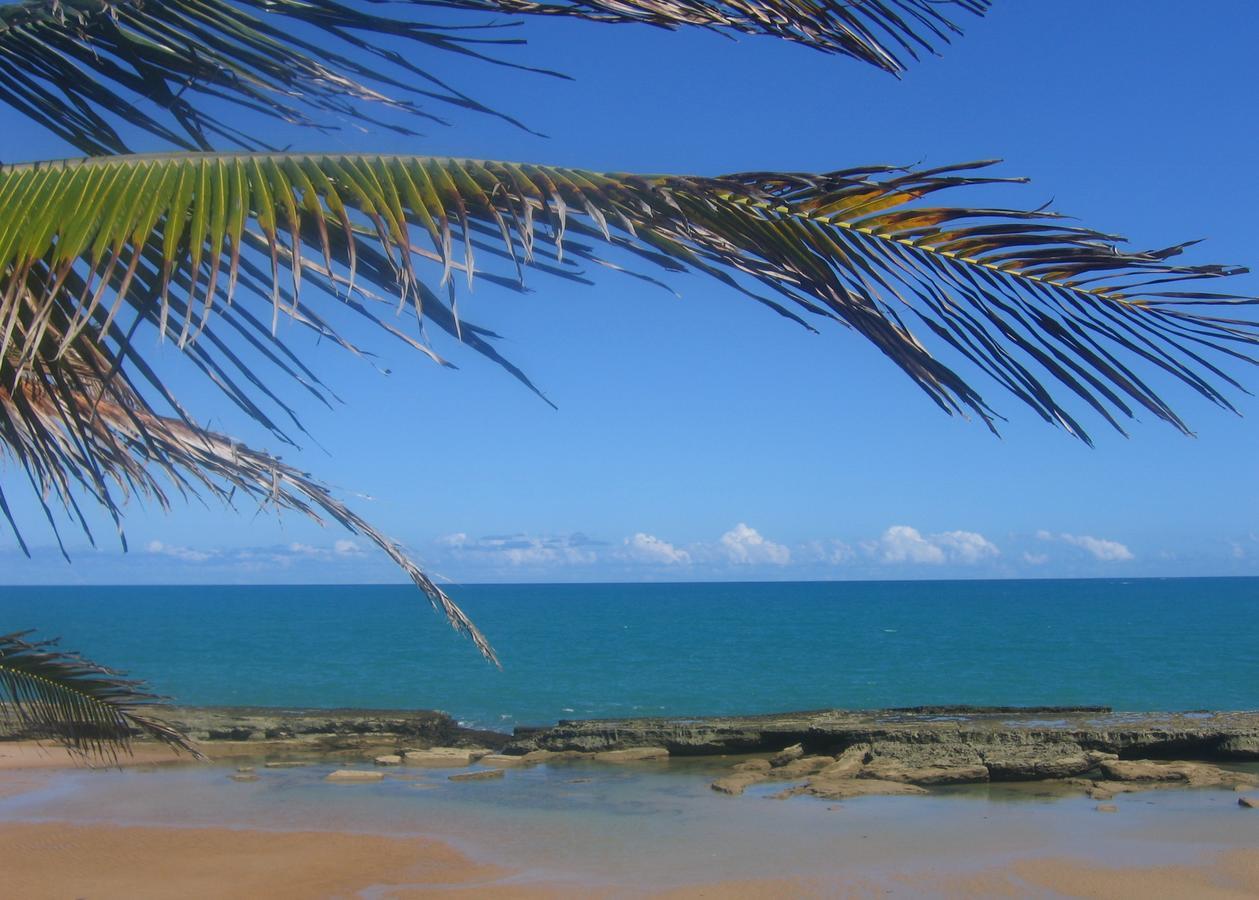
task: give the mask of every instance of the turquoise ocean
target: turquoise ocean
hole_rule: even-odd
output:
[[[502,672],[487,664],[409,586],[0,587],[0,633],[27,628],[150,683],[159,692],[182,704],[443,709],[468,725],[504,730],[568,718],[711,714],[951,704],[1008,705],[1106,705],[1121,710],[1259,709],[1259,578],[1183,579],[652,584],[458,585],[450,591],[493,642],[504,663]]]

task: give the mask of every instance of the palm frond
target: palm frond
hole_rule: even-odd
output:
[[[0,382],[0,441],[20,465],[43,503],[49,523],[57,532],[56,520],[46,498],[56,498],[75,515],[88,537],[92,536],[74,495],[80,490],[111,513],[121,532],[122,505],[133,493],[152,499],[165,508],[169,502],[158,473],[185,496],[206,492],[230,504],[236,494],[252,497],[261,505],[296,512],[322,523],[325,517],[376,544],[416,584],[456,630],[468,636],[488,661],[499,663],[489,642],[450,597],[395,543],[336,498],[319,481],[271,456],[195,424],[114,325],[112,334],[123,350],[111,350],[96,322],[71,333],[65,310],[49,309],[37,325],[42,346],[16,376]],[[136,367],[179,414],[177,418],[159,416],[131,382],[126,369]],[[27,336],[35,325],[34,308],[20,300],[15,332]],[[20,542],[22,537],[0,490],[0,502]],[[7,377],[15,374],[9,354],[0,369]],[[28,285],[45,281],[45,273],[27,273]]]
[[[119,122],[186,150],[210,150],[215,140],[245,149],[273,149],[212,110],[221,102],[304,126],[330,128],[329,115],[411,134],[410,128],[365,112],[361,100],[441,123],[442,116],[419,105],[425,101],[491,114],[525,127],[446,83],[431,67],[441,51],[520,69],[530,68],[492,55],[523,40],[498,34],[519,22],[478,22],[466,25],[413,20],[413,10],[501,12],[572,17],[612,23],[641,22],[672,28],[691,25],[737,32],[769,34],[866,61],[892,72],[961,31],[944,7],[982,15],[990,0],[823,0],[817,3],[797,0],[668,0],[602,0],[537,4],[518,0],[401,0],[364,9],[332,0],[27,0],[0,6],[0,100],[87,154],[125,153],[129,150]]]
[[[981,16],[991,7],[991,0],[807,0],[712,0],[572,0],[549,3],[530,0],[461,0],[461,6],[539,15],[566,16],[601,22],[641,22],[670,29],[691,25],[745,34],[766,34],[789,40],[824,52],[848,56],[898,76],[923,54],[938,52],[940,47],[963,33],[960,25],[952,16],[962,12]]]
[[[970,411],[992,425],[996,415],[970,383],[931,353],[907,322],[918,321],[939,346],[977,366],[1046,419],[1087,440],[1086,430],[1050,390],[1063,387],[1116,427],[1139,406],[1183,431],[1188,428],[1136,370],[1167,373],[1223,407],[1234,408],[1217,384],[1241,387],[1218,363],[1249,359],[1257,326],[1208,311],[1253,301],[1241,296],[1168,287],[1239,273],[1239,267],[1176,264],[1184,245],[1153,251],[1124,250],[1113,236],[1064,223],[1057,214],[1040,210],[941,207],[920,202],[939,191],[1012,180],[986,175],[987,162],[919,171],[880,166],[816,174],[753,172],[716,177],[644,176],[522,164],[403,156],[280,154],[207,154],[82,160],[0,167],[0,271],[6,274],[0,349],[15,375],[38,356],[49,310],[66,311],[65,345],[97,320],[106,338],[126,309],[186,349],[197,344],[207,365],[219,365],[228,341],[221,319],[246,317],[255,340],[284,313],[334,338],[337,331],[301,296],[305,279],[319,284],[415,347],[426,346],[372,313],[370,300],[391,292],[425,321],[476,342],[484,331],[464,328],[458,314],[456,282],[477,276],[520,288],[530,267],[581,278],[575,263],[604,263],[600,242],[629,250],[647,267],[699,271],[715,276],[797,321],[836,319],[872,341],[948,412]],[[245,385],[231,391],[246,408],[255,393]],[[22,309],[29,309],[32,331],[14,330]],[[231,304],[241,281],[251,304]]]
[[[58,649],[56,640],[29,641],[29,631],[0,635],[0,700],[0,716],[20,726],[23,732],[58,741],[74,752],[89,757],[102,757],[116,761],[118,751],[129,752],[132,737],[139,733],[201,760],[205,757],[178,729],[148,712],[161,698],[147,691],[142,684],[75,654]]]

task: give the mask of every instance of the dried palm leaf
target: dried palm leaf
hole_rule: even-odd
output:
[[[25,0],[0,6],[0,100],[87,154],[127,153],[127,140],[118,129],[119,122],[183,149],[212,150],[212,138],[243,149],[274,149],[213,110],[221,101],[288,122],[327,129],[330,115],[412,134],[406,127],[363,111],[362,100],[441,123],[442,118],[418,105],[425,101],[496,115],[520,125],[449,85],[433,71],[429,60],[442,51],[520,69],[531,69],[488,55],[524,41],[498,34],[516,23],[476,22],[467,25],[416,21],[408,15],[416,9],[489,12],[574,17],[603,22],[645,22],[671,28],[692,25],[729,31],[774,35],[899,72],[919,53],[933,50],[961,31],[948,12],[984,13],[990,0],[722,0],[708,3],[691,0],[602,0],[537,4],[515,0],[401,0],[365,9],[332,0]]]

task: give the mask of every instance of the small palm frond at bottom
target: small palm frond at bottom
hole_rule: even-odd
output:
[[[58,649],[56,640],[28,641],[29,631],[0,635],[0,702],[0,715],[32,735],[57,741],[76,754],[117,761],[118,752],[130,752],[132,738],[143,735],[200,760],[206,757],[174,726],[150,714],[149,710],[162,699],[146,690],[144,684],[75,654]]]

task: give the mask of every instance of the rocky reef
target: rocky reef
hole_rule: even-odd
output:
[[[214,707],[167,709],[164,716],[199,742],[211,759],[374,761],[377,766],[401,765],[503,768],[586,759],[607,763],[636,763],[684,756],[741,757],[712,787],[734,795],[761,781],[787,782],[786,791],[834,798],[869,793],[916,793],[939,785],[1050,780],[1072,782],[1103,800],[1138,785],[1247,785],[1253,782],[1217,765],[1259,760],[1259,712],[1117,713],[1105,708],[1013,708],[927,707],[865,711],[828,710],[770,715],[565,721],[546,728],[517,728],[513,735],[463,728],[446,713],[418,710],[301,709]]]
[[[1050,707],[1023,708],[919,707],[868,711],[832,710],[752,716],[562,721],[550,728],[518,729],[504,753],[522,753],[534,750],[593,752],[638,747],[665,747],[673,756],[772,753],[799,744],[802,756],[841,757],[853,748],[862,748],[875,770],[940,770],[939,780],[1012,781],[1070,777],[1094,770],[1103,759],[1230,761],[1259,760],[1259,712],[1117,713],[1102,707],[1074,708]]]

